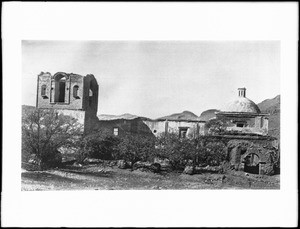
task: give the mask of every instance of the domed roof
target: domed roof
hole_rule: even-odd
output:
[[[246,97],[246,88],[238,88],[238,97],[232,101],[231,101],[227,104],[226,105],[222,111],[229,112],[236,112],[255,113],[261,113],[261,112],[258,106],[251,100],[247,98]]]
[[[254,102],[249,99],[245,97],[237,97],[237,98],[227,104],[226,105],[224,109],[221,111],[232,112],[239,112],[256,113],[261,113],[260,109],[259,108]]]

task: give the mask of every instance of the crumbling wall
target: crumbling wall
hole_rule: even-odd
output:
[[[96,129],[103,131],[109,134],[113,134],[114,132],[114,128],[118,128],[118,135],[121,136],[127,134],[138,134],[142,135],[155,136],[151,129],[149,128],[141,118],[134,118],[136,119],[128,120],[124,119],[106,120],[98,120],[98,123]]]
[[[149,128],[155,136],[158,136],[164,133],[178,133],[179,135],[179,129],[182,128],[188,128],[187,131],[187,136],[191,137],[195,137],[199,135],[204,135],[204,129],[205,123],[203,122],[199,122],[183,121],[177,120],[179,121],[173,120],[170,121],[166,120],[146,120],[144,121],[143,121]]]
[[[75,110],[83,109],[84,91],[83,76],[75,74],[57,73],[53,76],[49,73],[42,73],[38,75],[37,88],[37,107],[40,108],[66,109],[77,109]],[[55,77],[61,75],[67,78],[66,82],[65,91],[65,102],[55,102],[55,91],[57,86],[55,83]],[[74,86],[78,86],[77,93],[78,96],[74,96]],[[44,95],[42,95],[42,87],[45,86],[46,90]]]
[[[157,137],[162,134],[165,133],[166,129],[166,121],[162,121],[148,120],[143,120],[143,123],[148,126],[148,127],[154,135],[155,136]]]
[[[232,167],[236,170],[240,170],[244,171],[246,157],[253,154],[257,156],[259,160],[259,174],[266,174],[270,175],[274,174],[274,165],[278,156],[279,152],[274,146],[274,140],[270,139],[250,139],[252,140],[232,139],[234,140],[229,140],[227,144],[229,161]]]

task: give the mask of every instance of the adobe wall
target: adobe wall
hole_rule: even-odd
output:
[[[135,118],[137,119],[127,120],[122,119],[110,120],[99,120],[97,126],[95,126],[95,131],[96,129],[104,131],[110,134],[114,134],[114,128],[118,128],[118,135],[121,136],[129,133],[134,134],[139,134],[143,135],[154,136],[154,135],[151,130],[140,118]]]
[[[37,84],[37,88],[36,107],[40,109],[54,109],[58,111],[63,114],[71,116],[77,119],[82,124],[84,124],[84,128],[85,132],[91,131],[94,127],[98,125],[98,119],[96,115],[98,107],[98,83],[93,75],[82,76],[77,74],[60,72],[57,73],[52,76],[49,72],[42,72],[38,75]],[[41,93],[43,92],[43,87],[45,88],[45,93]],[[60,83],[62,83],[62,87],[61,88]]]
[[[144,124],[148,126],[148,127],[154,135],[155,136],[157,137],[162,134],[165,133],[166,129],[166,121],[159,121],[147,120],[143,120]]]
[[[240,137],[239,139],[236,138],[228,139],[227,147],[228,151],[228,158],[232,167],[237,170],[241,170],[244,171],[245,164],[245,160],[247,156],[253,154],[257,156],[260,169],[260,174],[267,174],[271,175],[274,171],[273,170],[274,158],[279,155],[279,150],[278,145],[276,139],[268,138],[249,138],[245,137],[244,139]]]
[[[38,75],[37,94],[37,107],[40,108],[66,109],[83,109],[83,101],[87,98],[84,98],[85,94],[84,93],[84,89],[83,76],[78,75],[74,74],[70,74],[60,73],[63,75],[67,76],[66,84],[65,89],[65,102],[55,102],[55,86],[56,88],[54,77],[56,74],[53,76],[49,73],[42,73]],[[73,95],[73,90],[76,85],[78,86],[78,97],[75,98]],[[46,85],[46,95],[44,96],[41,95],[41,91],[42,85]]]
[[[156,137],[162,134],[167,132],[170,133],[179,133],[179,129],[182,127],[188,127],[187,134],[187,136],[191,137],[195,137],[199,134],[204,136],[204,127],[205,123],[199,122],[180,121],[176,121],[156,120],[145,120],[147,121],[143,121],[149,128]]]
[[[250,116],[241,114],[239,115],[225,115],[219,114],[219,118],[220,117],[227,122],[226,125],[226,130],[230,132],[232,131],[236,132],[252,134],[257,134],[266,136],[268,133],[268,119],[269,118],[264,115],[256,115]],[[243,127],[239,127],[235,124],[241,122],[239,123],[244,123],[247,125]]]
[[[83,109],[91,113],[97,114],[98,106],[98,99],[99,87],[97,82],[93,75],[88,75],[83,78],[83,89],[84,87],[83,94],[83,104],[82,109]],[[92,92],[92,97],[91,95]]]
[[[204,123],[195,122],[179,121],[168,121],[168,130],[169,132],[178,133],[180,127],[188,127],[187,134],[187,136],[191,137],[195,137],[199,135],[204,135]]]

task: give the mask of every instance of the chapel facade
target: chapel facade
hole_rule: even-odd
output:
[[[89,131],[97,121],[98,99],[98,95],[99,87],[97,81],[93,75],[91,74],[84,76],[72,73],[57,72],[56,74],[52,75],[48,72],[42,72],[38,75],[37,82],[37,90],[36,107],[40,109],[55,109],[57,112],[74,117],[84,126],[84,131]]]

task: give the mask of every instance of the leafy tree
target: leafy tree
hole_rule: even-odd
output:
[[[136,134],[127,134],[121,137],[120,136],[120,141],[118,145],[116,146],[116,150],[113,152],[116,153],[112,156],[116,159],[122,159],[131,162],[132,166],[135,162],[140,161],[147,161],[154,157],[153,156],[155,148],[155,142],[153,137]]]
[[[182,169],[188,162],[192,162],[194,164],[196,163],[196,159],[198,151],[197,152],[197,147],[196,143],[197,143],[194,139],[184,138],[179,138],[178,134],[174,133],[170,133],[159,136],[156,141],[156,156],[165,159],[169,159],[170,163],[174,169]]]
[[[219,165],[223,161],[227,159],[226,145],[222,142],[213,136],[200,136],[196,138],[188,139],[190,138],[179,138],[177,134],[168,133],[170,134],[160,136],[157,140],[156,145],[156,156],[161,158],[165,158],[169,159],[171,164],[174,169],[182,169],[186,164],[195,165],[212,165],[210,166]]]
[[[210,142],[205,145],[202,156],[202,160],[204,163],[204,164],[212,166],[216,166],[222,164],[220,163],[224,161],[227,159],[227,155],[226,146],[221,142]]]
[[[78,142],[79,155],[78,153],[79,159],[79,161],[83,161],[86,157],[109,160],[113,158],[116,153],[115,151],[118,150],[117,146],[119,145],[120,139],[112,134],[106,130],[99,130],[99,131],[83,136],[82,135],[82,139]]]
[[[56,158],[61,154],[57,151],[62,147],[67,148],[71,148],[76,146],[77,142],[81,135],[83,130],[83,126],[76,119],[72,117],[57,113],[54,109],[33,109],[35,110],[23,113],[22,118],[22,152],[24,155],[22,158],[29,158],[25,156],[34,154],[37,160],[36,162],[39,168],[42,169],[57,165],[55,164],[60,160]]]
[[[221,135],[225,133],[226,133],[226,126],[227,128],[229,121],[224,118],[219,117],[219,118],[209,120],[209,121],[205,123],[205,128],[208,130],[208,134],[211,135]]]

